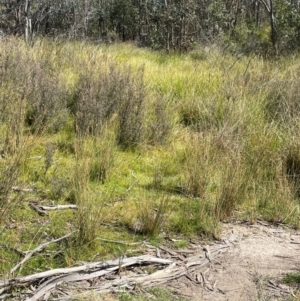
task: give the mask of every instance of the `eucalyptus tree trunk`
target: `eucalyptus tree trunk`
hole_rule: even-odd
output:
[[[31,40],[32,28],[32,24],[30,16],[30,0],[26,0],[24,9],[25,21],[25,40],[27,44]]]
[[[257,0],[255,2],[255,26],[258,27],[260,22],[260,2]]]
[[[269,2],[266,2],[266,0],[260,0],[260,1],[265,7],[269,15],[271,31],[270,37],[271,39],[272,45],[274,49],[276,55],[278,54],[277,41],[277,31],[275,25],[275,20],[273,8],[273,0],[269,0]]]

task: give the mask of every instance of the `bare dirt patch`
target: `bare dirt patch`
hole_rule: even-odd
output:
[[[293,293],[293,289],[286,285],[280,283],[283,276],[288,273],[300,271],[300,233],[294,230],[271,226],[265,223],[253,225],[245,224],[223,224],[222,241],[213,243],[210,248],[220,244],[228,243],[232,246],[224,253],[212,260],[207,266],[199,268],[189,275],[190,280],[185,276],[172,281],[168,283],[168,288],[172,287],[175,292],[186,296],[194,300],[228,300],[232,301],[239,300],[283,300]],[[205,277],[205,283],[198,282],[198,279],[201,274]],[[198,250],[201,251],[201,245]]]

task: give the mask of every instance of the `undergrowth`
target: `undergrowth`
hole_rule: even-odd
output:
[[[299,228],[300,152],[299,148],[300,128],[298,57],[281,58],[274,62],[246,56],[239,59],[214,49],[201,49],[202,56],[185,54],[168,56],[126,44],[99,47],[88,43],[68,42],[58,44],[45,39],[27,47],[20,39],[8,38],[0,41],[1,58],[0,67],[0,219],[2,244],[1,253],[0,272],[3,276],[21,259],[17,252],[11,252],[11,248],[26,251],[46,241],[75,231],[69,238],[51,247],[46,255],[34,256],[18,273],[23,274],[40,269],[74,265],[79,261],[136,254],[137,250],[117,243],[118,241],[158,241],[165,236],[197,236],[218,238],[220,234],[220,222],[233,218],[245,219],[254,224],[257,218],[276,223],[286,223]],[[77,210],[53,211],[43,216],[32,210],[31,203],[38,205],[76,204]],[[12,190],[12,187],[29,188],[26,190]],[[107,243],[99,238],[112,240],[116,243]]]

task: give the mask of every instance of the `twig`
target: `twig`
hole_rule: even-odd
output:
[[[71,209],[78,209],[77,205],[58,205],[54,206],[38,206],[40,209],[45,210],[56,210]]]
[[[226,72],[229,72],[234,66],[237,62],[239,60],[242,58],[243,54],[239,54],[238,56],[237,54],[236,60],[227,68]]]
[[[35,189],[29,188],[24,188],[17,186],[13,186],[12,189],[13,191],[26,192],[33,192],[34,190]]]
[[[48,213],[41,209],[40,208],[40,207],[33,204],[34,203],[29,203],[29,206],[34,209],[34,210],[38,212],[38,214],[42,215],[40,216],[48,215]]]
[[[294,241],[289,242],[292,244],[300,244],[300,242]]]
[[[270,224],[266,222],[258,220],[256,221],[259,225],[260,224],[264,226],[270,226]]]
[[[179,258],[181,261],[184,261],[185,259],[183,256],[174,251],[169,249],[169,248],[162,246],[159,247],[159,248],[164,251],[170,254],[171,256]]]
[[[134,185],[139,182],[139,180],[134,174],[133,170],[131,170],[131,175],[134,179],[135,177],[135,181],[133,181],[133,183],[127,188],[126,192],[129,192]]]
[[[134,185],[139,182],[139,180],[136,180],[127,188],[126,192],[129,192]]]
[[[138,245],[147,243],[146,241],[138,242],[128,243],[130,242],[121,241],[111,240],[102,238],[98,238],[96,239],[104,242],[113,243],[127,245]]]
[[[299,207],[297,204],[291,211],[282,221],[282,223],[290,216],[291,216],[294,211],[298,208],[298,212],[299,211]]]
[[[50,241],[40,245],[34,249],[30,251],[27,252],[27,253],[21,262],[20,262],[14,267],[10,270],[10,274],[12,274],[28,261],[31,258],[33,254],[40,252],[49,245],[53,243],[55,243],[60,241],[68,237],[78,231],[74,231],[64,236]]]

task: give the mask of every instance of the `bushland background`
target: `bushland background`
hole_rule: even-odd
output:
[[[48,252],[33,256],[14,276],[62,266],[73,266],[79,262],[142,253],[141,249],[103,240],[132,242],[146,240],[158,245],[167,238],[175,238],[173,247],[185,247],[191,237],[218,238],[221,230],[220,221],[239,219],[255,223],[258,219],[299,228],[300,160],[300,99],[299,60],[300,26],[299,1],[127,1],[71,1],[2,1],[0,5],[0,150],[0,204],[1,246],[0,274],[4,277],[20,260],[20,255],[46,241],[77,231],[63,243],[51,246]],[[77,205],[77,210],[54,211],[41,216],[31,205]]]

